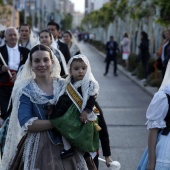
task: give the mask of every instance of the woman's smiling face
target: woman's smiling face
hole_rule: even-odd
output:
[[[50,76],[51,72],[51,67],[52,69],[53,62],[50,56],[50,53],[46,51],[40,51],[42,50],[38,51],[37,51],[32,54],[32,62],[31,64],[33,72],[36,74],[36,77],[49,76]]]

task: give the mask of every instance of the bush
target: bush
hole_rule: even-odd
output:
[[[155,77],[155,73],[153,72],[148,76],[147,80],[147,84],[151,85],[149,86],[158,87],[159,88],[162,82],[162,75],[161,71],[157,71],[156,74],[157,74],[157,78]]]
[[[150,58],[148,64],[148,74],[153,73],[155,69],[154,67],[155,59],[154,58]]]
[[[133,53],[132,52],[129,56],[128,61],[128,70],[131,72],[135,71],[135,69],[136,69],[138,64],[137,59],[137,55]]]
[[[101,42],[96,40],[91,40],[88,42],[100,51],[104,53],[106,53],[105,46],[106,45]]]

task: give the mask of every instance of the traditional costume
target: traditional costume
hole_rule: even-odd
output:
[[[77,44],[73,41],[72,41],[69,47],[69,49],[71,57],[75,56],[76,55],[80,54],[80,50]]]
[[[52,123],[61,134],[70,142],[72,146],[82,151],[87,152],[94,152],[98,150],[99,148],[99,135],[98,130],[100,130],[100,128],[97,123],[97,117],[95,113],[99,113],[97,109],[94,106],[95,100],[95,96],[98,95],[99,86],[97,82],[94,78],[91,72],[91,70],[89,62],[85,56],[80,54],[75,56],[71,58],[68,64],[68,70],[70,70],[70,66],[74,59],[78,59],[80,58],[84,61],[87,66],[87,71],[83,79],[79,81],[75,82],[73,80],[69,73],[69,75],[66,80],[67,82],[63,89],[64,94],[61,96],[58,102],[52,115],[51,116],[51,120],[50,120]],[[83,110],[87,110],[88,114],[88,121],[87,123],[83,123],[80,121],[80,117]]]
[[[60,76],[60,66],[58,61],[52,53],[54,63],[52,68],[51,75],[53,78],[53,95],[48,96],[40,89],[34,80],[35,78],[35,73],[31,70],[30,57],[27,61],[22,70],[18,76],[14,86],[13,93],[12,92],[13,106],[12,113],[11,113],[4,151],[2,159],[0,162],[0,170],[9,170],[7,169],[16,170],[33,170],[37,169],[46,170],[54,170],[58,169],[62,170],[66,169],[79,170],[87,170],[86,164],[80,152],[75,151],[75,156],[71,157],[66,160],[61,161],[59,155],[62,149],[62,143],[60,135],[52,130],[43,131],[39,132],[31,132],[27,131],[29,126],[37,119],[42,120],[47,120],[46,110],[44,109],[46,106],[55,104],[59,97],[64,83]]]
[[[155,170],[159,170],[170,169],[170,119],[170,71],[170,62],[169,60],[168,64],[164,79],[161,86],[159,90],[154,96],[147,110],[146,115],[147,120],[146,124],[148,129],[149,129],[157,128],[161,130],[158,133],[157,142],[155,150],[156,158]],[[147,150],[145,150],[138,166],[138,170],[146,170],[148,162],[148,148],[145,149]]]

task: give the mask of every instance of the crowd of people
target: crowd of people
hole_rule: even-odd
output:
[[[60,26],[55,22],[50,20],[46,29],[39,31],[38,38],[33,35],[30,25],[23,24],[17,29],[13,27],[8,27],[4,34],[5,38],[4,43],[0,48],[0,101],[1,119],[4,123],[0,129],[0,140],[1,150],[0,169],[3,170],[30,170],[37,169],[44,170],[49,169],[88,170],[97,170],[99,165],[98,159],[99,155],[99,141],[100,141],[106,162],[106,166],[110,166],[113,162],[111,158],[111,152],[108,131],[101,107],[97,102],[97,98],[99,91],[99,85],[92,74],[90,64],[87,57],[81,53],[81,51],[73,37],[72,33],[68,30],[63,32],[63,40],[59,40]]]
[[[37,169],[44,170],[48,169],[91,170],[97,170],[99,165],[98,159],[99,155],[98,151],[100,141],[105,160],[108,167],[112,164],[109,136],[102,109],[97,101],[99,90],[99,85],[92,73],[88,58],[81,51],[71,31],[69,30],[64,31],[62,35],[62,40],[59,38],[60,34],[60,27],[58,23],[50,21],[45,29],[41,30],[38,34],[38,38],[33,34],[29,25],[23,24],[17,29],[13,27],[8,27],[4,33],[4,38],[0,47],[0,106],[2,127],[0,129],[0,139],[1,151],[0,170],[30,170]],[[147,110],[146,116],[147,120],[147,128],[149,129],[148,142],[148,147],[145,151],[139,163],[138,170],[164,170],[170,168],[169,135],[170,115],[169,111],[170,97],[170,76],[169,47],[170,31],[167,30],[163,32],[164,41],[157,53],[162,71],[163,82],[159,90],[154,96]],[[104,77],[108,74],[110,64],[113,60],[113,75],[117,78],[117,54],[121,52],[124,68],[128,68],[128,60],[130,53],[130,39],[128,33],[124,33],[120,43],[117,42],[112,35],[105,46],[106,50],[105,67]],[[148,63],[150,56],[148,34],[142,30],[139,48],[139,55],[142,62],[143,70],[143,77],[147,80],[148,72]],[[83,34],[84,37],[87,41],[88,37]]]

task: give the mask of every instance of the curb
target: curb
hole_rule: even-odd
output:
[[[153,97],[153,96],[158,90],[158,88],[156,87],[147,86],[146,84],[146,86],[136,77],[131,75],[131,72],[128,71],[120,65],[118,64],[117,66],[119,71],[125,75],[127,77],[133,82],[140,87],[140,88],[151,96]],[[106,55],[104,53],[100,51],[90,44],[88,45],[90,46],[98,53],[99,53],[104,59]]]

